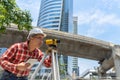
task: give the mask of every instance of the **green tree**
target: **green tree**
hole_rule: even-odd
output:
[[[32,27],[31,25],[32,21],[31,15],[30,15],[29,11],[25,11],[27,10],[23,11],[17,6],[17,5],[15,0],[0,0],[0,32],[4,32],[9,25],[10,27],[11,22],[12,24],[16,24],[17,25],[19,30],[24,30],[25,29],[29,31]]]

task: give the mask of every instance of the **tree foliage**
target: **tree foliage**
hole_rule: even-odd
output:
[[[11,22],[12,24],[16,24],[17,25],[19,30],[21,30],[25,29],[29,31],[32,27],[31,25],[32,21],[31,15],[30,15],[29,11],[25,11],[27,10],[23,11],[17,6],[17,5],[15,0],[0,0],[0,32],[4,32],[9,25],[10,27]]]

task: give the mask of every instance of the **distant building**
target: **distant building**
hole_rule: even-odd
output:
[[[0,56],[8,49],[6,48],[0,48]]]
[[[78,34],[78,17],[73,17],[73,32],[74,34]]]
[[[76,76],[79,76],[79,72],[78,59],[77,57],[73,57],[73,67],[72,72],[74,72],[75,70]],[[78,34],[78,17],[74,16],[73,19],[73,34]]]
[[[0,56],[8,49],[6,48],[0,48]],[[3,70],[3,69],[0,65],[0,76],[1,78],[1,74]]]
[[[68,72],[72,77],[73,72],[77,75],[75,76],[79,76],[79,71],[78,62],[78,58],[77,57],[73,57],[69,56],[68,59]],[[73,17],[73,34],[77,34],[77,29],[78,31],[77,27],[78,29],[78,17]]]

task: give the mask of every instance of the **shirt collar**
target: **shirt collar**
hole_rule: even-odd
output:
[[[25,50],[29,50],[29,44],[28,46],[29,42],[30,41],[26,41],[22,44],[24,44],[24,48]]]

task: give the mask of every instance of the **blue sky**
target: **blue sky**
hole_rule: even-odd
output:
[[[73,0],[73,14],[74,16],[78,16],[78,33],[79,35],[83,35],[91,37],[102,40],[111,42],[116,44],[120,44],[120,36],[119,38],[120,30],[120,0]],[[16,0],[17,3],[20,8],[24,10],[30,10],[33,21],[32,25],[35,26],[36,26],[38,16],[40,5],[40,0]],[[95,61],[83,59],[80,58],[79,60],[80,72],[81,74],[85,69],[92,68],[94,67],[92,66],[97,66],[97,62]]]
[[[79,27],[78,32],[79,34],[88,36],[103,40],[112,42],[118,44],[120,44],[120,40],[118,36],[119,36],[120,32],[119,29],[120,31],[120,9],[119,11],[120,7],[120,0],[74,0],[74,15],[77,16],[78,16],[79,20],[78,18],[79,24],[78,22]]]

